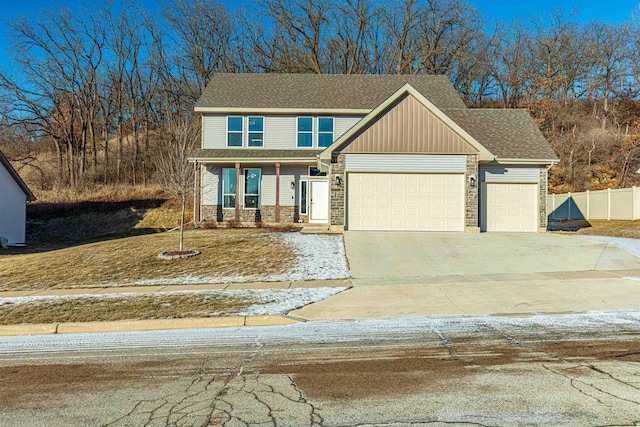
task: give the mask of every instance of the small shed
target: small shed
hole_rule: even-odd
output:
[[[0,151],[0,237],[6,238],[9,245],[24,245],[26,240],[25,238],[26,220],[26,203],[29,201],[34,201],[35,197],[28,187],[11,165],[6,157]]]

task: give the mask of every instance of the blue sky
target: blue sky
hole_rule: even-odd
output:
[[[488,22],[497,21],[508,22],[516,18],[528,18],[562,6],[565,11],[573,8],[578,11],[575,20],[579,22],[586,22],[592,20],[599,20],[611,23],[618,23],[629,19],[633,10],[640,10],[638,6],[640,0],[576,0],[572,1],[548,0],[467,0],[476,6]],[[8,62],[6,56],[10,43],[4,23],[13,16],[20,14],[30,16],[37,16],[40,10],[49,8],[53,5],[67,5],[72,11],[82,5],[91,5],[91,0],[0,0],[0,61],[0,65],[7,66]],[[154,13],[158,11],[161,0],[138,0],[148,12]],[[228,6],[234,6],[235,0],[223,0]],[[251,0],[240,0],[242,4],[250,4]],[[121,0],[126,4],[126,0]]]

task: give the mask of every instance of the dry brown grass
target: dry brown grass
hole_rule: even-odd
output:
[[[609,221],[603,220],[570,220],[566,221],[550,221],[549,228],[552,231],[562,233],[571,233],[587,235],[596,235],[616,237],[635,238],[640,238],[640,220],[632,221],[613,220]]]
[[[78,203],[89,201],[94,202],[119,202],[133,200],[156,199],[167,199],[166,195],[160,186],[156,185],[147,186],[119,185],[105,185],[92,189],[79,191],[66,187],[54,188],[50,190],[42,190],[36,191],[37,200],[34,205],[45,203],[55,204]]]
[[[287,244],[260,229],[227,230],[220,229],[188,231],[185,235],[185,248],[201,250],[202,254],[194,258],[168,261],[158,259],[156,255],[165,250],[176,249],[178,244],[178,233],[161,233],[110,240],[40,253],[12,255],[12,250],[0,252],[0,290],[34,290],[54,288],[87,287],[103,284],[123,285],[142,280],[152,280],[160,278],[177,278],[187,276],[222,276],[272,274],[282,273],[289,267],[295,256]]]
[[[46,323],[159,319],[180,318],[198,318],[216,316],[234,315],[255,303],[270,303],[236,295],[229,295],[201,293],[185,293],[183,294],[149,294],[133,296],[123,296],[103,298],[57,298],[17,304],[6,304],[0,305],[0,324],[4,325],[26,323]]]

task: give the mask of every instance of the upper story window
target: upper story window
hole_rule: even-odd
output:
[[[243,117],[239,116],[228,116],[227,119],[227,147],[243,147]]]
[[[248,119],[248,147],[262,147],[264,143],[264,117],[254,117],[250,116]]]
[[[313,117],[297,117],[297,147],[313,147]]]
[[[333,141],[334,133],[334,117],[318,117],[318,147],[327,147],[331,145]]]

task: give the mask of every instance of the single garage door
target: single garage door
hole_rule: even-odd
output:
[[[538,188],[537,184],[527,183],[520,184],[512,183],[484,183],[482,187],[484,194],[481,200],[487,209],[483,209],[482,230],[487,231],[516,232],[537,232],[538,216],[537,199]]]
[[[464,174],[420,174],[372,173],[349,173],[347,179],[347,229],[352,230],[460,231],[464,231]]]

